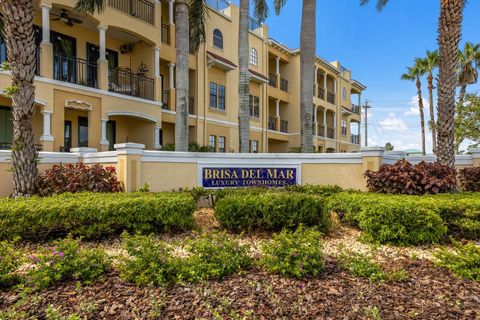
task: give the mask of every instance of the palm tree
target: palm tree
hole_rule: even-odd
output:
[[[418,98],[418,102],[421,122],[422,142],[422,154],[424,155],[426,154],[425,139],[425,125],[423,100],[421,88],[421,82],[420,77],[423,75],[422,60],[417,58],[413,67],[407,67],[407,72],[401,75],[401,79],[404,80],[415,81],[416,83]]]
[[[438,103],[437,108],[438,117],[437,124],[438,133],[437,136],[437,158],[440,163],[453,166],[455,162],[454,131],[455,107],[455,94],[457,82],[458,48],[462,33],[461,29],[463,17],[463,10],[466,0],[440,0],[440,13],[438,27],[439,61],[439,72],[437,84]],[[376,0],[377,4],[377,10],[381,11],[387,4],[390,0]],[[360,5],[366,5],[370,0],[360,0]]]
[[[438,50],[432,51],[428,51],[427,49],[426,56],[422,61],[422,66],[426,74],[427,72],[427,77],[429,96],[429,106],[430,118],[429,125],[432,135],[432,148],[434,153],[436,153],[436,131],[434,109],[433,92],[434,88],[433,81],[434,77],[433,74],[434,70],[438,65]]]
[[[176,7],[175,14],[176,23],[175,27],[176,37],[176,80],[175,84],[176,90],[176,112],[175,135],[175,150],[188,152],[188,112],[189,90],[189,66],[188,62],[190,47],[197,52],[199,45],[205,40],[205,26],[204,26],[206,15],[205,0],[175,0]],[[90,14],[97,12],[102,12],[104,8],[104,0],[78,0],[76,6],[77,10]]]
[[[463,51],[459,49],[459,65],[458,86],[460,86],[459,103],[463,103],[466,92],[467,85],[473,84],[477,83],[478,79],[478,72],[477,70],[480,66],[480,44],[475,45],[470,42],[467,42],[464,47]]]
[[[3,31],[7,49],[7,59],[11,72],[12,85],[6,91],[10,93],[12,102],[13,128],[13,145],[12,149],[14,197],[30,196],[34,194],[38,172],[37,163],[38,158],[34,143],[34,134],[32,120],[35,110],[34,102],[35,88],[33,84],[36,66],[35,52],[36,53],[33,24],[35,13],[34,1],[28,0],[0,0],[0,8],[3,13]]]
[[[239,108],[238,112],[239,126],[239,151],[242,153],[249,153],[250,129],[249,91],[249,81],[250,77],[249,72],[249,38],[250,0],[240,0],[239,29],[238,47],[239,65]],[[259,21],[263,21],[266,17],[268,13],[268,7],[265,0],[254,0],[254,12],[255,16]]]

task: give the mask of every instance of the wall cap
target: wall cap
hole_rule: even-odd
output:
[[[71,148],[70,151],[71,153],[75,153],[80,155],[81,156],[82,156],[88,153],[94,153],[98,152],[98,149],[94,148],[86,147],[79,147],[75,148]]]
[[[362,155],[362,157],[383,157],[385,152],[385,148],[380,146],[374,146],[370,147],[362,147],[360,148],[360,152]]]
[[[476,159],[480,159],[480,148],[475,148],[471,150],[472,156],[472,158]]]
[[[145,144],[131,143],[121,143],[119,144],[115,144],[114,147],[117,153],[117,155],[142,155],[145,148]]]

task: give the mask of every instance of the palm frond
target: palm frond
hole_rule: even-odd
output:
[[[269,13],[269,9],[266,0],[253,0],[254,10],[254,16],[261,22],[265,21]],[[282,0],[284,1],[286,0]]]
[[[407,72],[401,75],[401,80],[406,80],[413,81],[416,79],[418,72],[415,67],[407,67]]]
[[[80,12],[88,14],[101,13],[104,11],[104,0],[78,0],[75,6],[75,9]]]
[[[208,10],[206,6],[205,0],[188,0],[189,10],[189,14],[190,36],[190,47],[196,52],[200,46],[205,40],[206,35],[205,28],[205,23],[208,16]]]
[[[284,6],[286,2],[286,0],[274,0],[274,6],[276,15],[279,15],[281,10]]]
[[[390,0],[375,0],[377,1],[376,6],[377,11],[379,11],[379,12],[383,10],[389,1]],[[360,0],[360,4],[361,6],[365,6],[371,1],[369,0]]]

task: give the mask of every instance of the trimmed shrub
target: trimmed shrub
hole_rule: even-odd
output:
[[[0,289],[4,288],[8,288],[14,285],[19,282],[20,277],[14,273],[20,265],[20,258],[17,252],[14,248],[12,243],[5,241],[1,241],[0,244]]]
[[[287,192],[292,192],[303,193],[322,196],[330,196],[341,192],[344,190],[340,187],[335,185],[306,185],[302,186],[298,185],[293,185],[295,186],[288,186],[281,189],[279,190],[283,190]]]
[[[456,191],[456,169],[438,163],[431,163],[421,162],[415,165],[410,164],[406,159],[397,161],[394,165],[382,165],[379,171],[375,172],[368,170],[365,174],[367,181],[367,185],[370,191],[381,193],[417,195],[444,193],[452,193]]]
[[[33,286],[37,289],[42,289],[47,288],[58,282],[68,280],[77,280],[88,284],[96,280],[110,268],[110,262],[106,255],[102,250],[94,249],[78,249],[79,245],[77,241],[70,239],[66,239],[54,242],[56,246],[53,251],[44,253],[39,256],[31,256],[30,258],[34,265],[32,269],[27,273],[28,284]]]
[[[310,229],[299,226],[296,231],[291,232],[284,229],[281,233],[273,235],[273,239],[269,242],[262,245],[261,249],[262,253],[259,264],[267,269],[270,273],[277,273],[287,277],[302,278],[308,276],[316,276],[324,270],[323,246],[321,240],[321,232],[315,229]]]
[[[437,252],[435,256],[438,260],[437,264],[448,269],[462,278],[469,279],[480,282],[480,247],[472,243],[464,245],[454,241],[454,250],[443,249]]]
[[[364,235],[367,240],[375,242],[402,245],[413,245],[433,243],[437,243],[447,233],[447,228],[434,206],[419,206],[419,202],[405,197],[386,197],[380,201],[372,201],[364,205],[358,216],[359,224],[360,228],[366,233]]]
[[[358,225],[358,216],[363,207],[366,202],[370,201],[374,201],[378,196],[375,194],[369,194],[358,192],[343,192],[334,194],[326,199],[325,209],[327,213],[337,213],[341,221],[353,225]]]
[[[478,192],[480,192],[480,167],[473,167],[469,168],[460,169],[458,179],[459,177],[459,183],[463,191]]]
[[[61,164],[55,165],[50,169],[39,175],[37,183],[37,191],[40,196],[48,196],[55,195],[67,192],[73,193],[89,191],[92,192],[122,192],[124,189],[122,183],[117,180],[115,167],[104,167],[100,164],[88,165],[80,162],[75,164]]]
[[[162,193],[154,194],[146,193],[110,194],[88,193],[70,194],[66,193],[58,196],[41,198],[35,197],[23,199],[8,199],[0,200],[0,239],[11,239],[16,237],[29,238],[42,238],[70,233],[88,238],[98,238],[124,230],[135,232],[155,232],[191,229],[194,224],[193,213],[195,209],[195,203],[190,195],[182,193]]]
[[[329,217],[323,208],[324,200],[320,197],[301,193],[265,192],[257,194],[234,194],[226,196],[217,202],[215,213],[217,220],[226,228],[234,230],[252,230],[256,229],[267,230],[280,230],[283,228],[294,228],[302,224],[309,226],[317,226],[323,232],[327,232],[329,225]]]

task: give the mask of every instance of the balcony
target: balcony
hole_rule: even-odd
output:
[[[360,136],[355,134],[351,134],[351,143],[359,145],[360,143]]]
[[[280,132],[284,133],[288,133],[288,121],[284,120],[281,120],[280,123]]]
[[[273,73],[269,73],[269,85],[276,88],[277,86],[277,76]]]
[[[57,53],[54,54],[53,69],[53,75],[55,80],[86,86],[94,88],[98,88],[97,79],[97,64],[78,58]]]
[[[331,104],[335,104],[335,93],[328,91],[327,94],[327,101],[331,103]]]
[[[341,134],[344,136],[348,135],[347,134],[347,128],[345,127],[341,127]]]
[[[206,4],[212,9],[220,13],[225,14],[226,11],[230,6],[229,2],[224,0],[205,0]]]
[[[248,26],[250,31],[257,35],[261,37],[263,36],[263,29],[262,25],[259,20],[257,20],[251,17],[249,17],[249,24]]]
[[[161,39],[162,43],[169,44],[170,44],[170,28],[169,24],[166,24],[162,23],[161,30]]]
[[[331,139],[335,139],[335,128],[329,127],[327,127],[327,138]]]
[[[195,115],[195,102],[194,97],[190,96],[189,98],[189,102],[188,106],[189,114],[191,115]]]
[[[317,136],[324,137],[325,135],[325,127],[322,123],[321,125],[318,125],[318,127]]]
[[[162,108],[166,110],[168,110],[170,109],[169,104],[169,90],[163,90],[162,95]]]
[[[276,121],[275,117],[269,117],[268,120],[268,129],[274,131],[276,131]]]
[[[155,84],[155,80],[146,76],[142,74],[137,74],[132,72],[127,69],[109,68],[109,91],[121,94],[140,98],[150,100],[154,100]]]
[[[155,5],[153,2],[146,0],[108,0],[108,5],[113,8],[125,13],[131,16],[153,25],[155,24]]]
[[[283,92],[288,92],[288,80],[281,78],[280,81],[280,90],[285,91]]]
[[[325,92],[324,88],[319,88],[318,91],[318,98],[323,99],[321,100],[325,100]]]
[[[361,111],[361,107],[358,105],[352,104],[352,108],[351,111],[355,114],[360,115]]]

